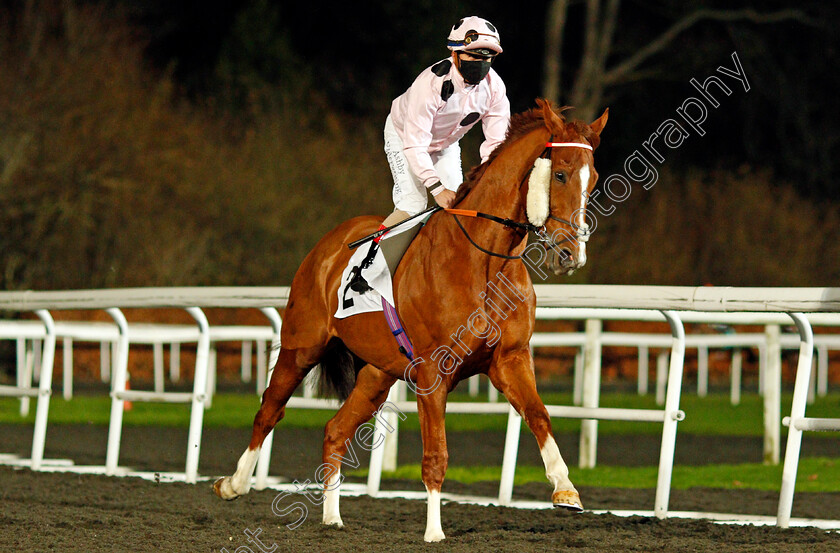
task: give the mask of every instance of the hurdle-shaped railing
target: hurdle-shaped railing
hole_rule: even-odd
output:
[[[210,352],[210,327],[202,311],[188,299],[198,297],[202,307],[258,307],[267,316],[272,328],[272,345],[279,345],[280,318],[275,308],[266,305],[285,305],[288,287],[270,288],[268,294],[264,288],[187,288],[155,288],[54,292],[0,292],[0,310],[35,311],[46,324],[43,360],[44,367],[52,367],[55,348],[56,329],[49,312],[36,306],[45,305],[52,309],[105,309],[114,320],[119,332],[111,394],[112,402],[105,467],[105,474],[114,474],[119,471],[118,462],[121,436],[123,407],[125,401],[192,403],[185,472],[185,480],[192,483],[196,482],[204,409],[208,398],[207,383]],[[151,339],[174,338],[179,341],[198,341],[193,391],[184,393],[173,392],[126,390],[128,348],[132,338],[132,331],[121,311],[113,305],[126,308],[135,307],[183,307],[198,321],[197,338],[190,331],[180,336],[163,326],[154,332],[169,334],[164,337],[156,336]],[[36,470],[42,467],[51,385],[52,370],[45,370],[41,376],[39,398],[33,440],[31,467]],[[36,395],[34,389],[22,386],[2,387],[1,395],[15,397],[31,397]],[[260,294],[261,300],[248,304],[253,293]],[[276,362],[277,348],[272,348],[273,358],[269,363]],[[230,339],[230,333],[222,333],[221,339]],[[141,339],[142,333],[135,332],[135,337]]]
[[[811,356],[813,337],[809,339],[810,325],[805,317],[796,317],[797,312],[840,312],[840,288],[749,288],[598,286],[582,285],[535,285],[540,307],[580,307],[660,310],[668,319],[674,336],[665,409],[655,417],[663,417],[663,438],[656,508],[657,516],[666,517],[673,457],[673,439],[679,414],[679,392],[685,343],[681,320],[672,310],[724,312],[738,311],[755,312],[791,312],[802,338],[795,395],[795,407],[791,414],[791,428],[800,433],[789,439],[788,456],[796,454],[797,459],[786,462],[778,519],[779,525],[786,525],[783,514],[791,508],[781,503],[792,500],[799,449],[798,444],[803,429],[840,430],[840,419],[807,419],[804,415],[805,398],[811,374]],[[55,292],[0,292],[0,310],[29,310],[41,312],[47,309],[108,309],[121,328],[120,365],[124,365],[130,333],[114,307],[181,307],[190,309],[202,329],[204,338],[198,348],[209,352],[206,324],[197,314],[199,307],[248,307],[283,306],[288,296],[288,288],[153,288]],[[200,380],[206,376],[206,355],[197,355],[196,384],[189,400],[193,403],[190,433],[191,441],[197,427],[199,439],[204,405],[205,382]],[[153,400],[152,395],[133,395],[120,387],[118,374],[112,396],[112,418],[122,416],[122,402],[128,399]],[[42,378],[36,420],[44,419],[42,427],[36,424],[34,436],[45,431],[51,378]],[[611,414],[598,407],[583,406],[593,410],[580,414],[594,425],[599,418],[611,418]],[[193,459],[188,453],[187,480],[195,482],[195,470],[190,479],[190,464],[197,468],[199,447],[195,444]],[[54,353],[54,327],[50,332],[51,318],[47,325],[46,343],[53,337],[52,348],[45,347],[45,361],[49,348]],[[14,389],[5,394],[17,397],[32,395],[31,390]],[[450,403],[452,413],[459,408]],[[203,358],[204,370],[197,365]],[[476,404],[465,404],[471,406],[476,411]]]
[[[48,374],[41,375],[38,388],[34,388],[29,385],[24,385],[18,377],[18,386],[0,386],[0,396],[11,397],[17,397],[27,400],[32,397],[37,397],[37,402],[31,462],[32,470],[40,470],[43,461],[44,445],[46,434],[49,405],[49,400],[52,392],[51,387],[52,371],[43,371]],[[32,328],[29,333],[32,338],[43,339],[43,349],[42,358],[44,366],[51,367],[53,363],[56,341],[54,320],[46,309],[33,309],[43,323],[43,329]],[[0,338],[20,338],[19,331],[10,325],[2,325],[0,329]],[[27,368],[31,371],[31,360],[27,360]],[[20,356],[20,347],[18,352]]]
[[[763,368],[764,393],[764,458],[767,463],[778,464],[780,459],[781,353],[782,348],[800,347],[801,338],[791,335],[780,335],[780,327],[791,322],[790,316],[779,313],[721,313],[682,311],[677,314],[684,323],[744,325],[765,325],[765,333],[742,333],[721,335],[701,334],[688,335],[685,339],[685,348],[696,348],[701,352],[711,347],[754,347],[759,350]],[[662,320],[662,314],[653,310],[570,308],[537,308],[537,320],[587,320],[586,331],[579,333],[536,333],[531,341],[532,347],[557,346],[573,346],[598,352],[592,363],[579,364],[581,374],[575,374],[575,404],[583,403],[585,383],[596,377],[585,372],[600,373],[600,349],[606,346],[624,346],[669,348],[671,339],[667,335],[614,332],[602,332],[601,321],[611,320],[656,322]],[[840,326],[840,313],[811,313],[806,316],[810,324],[824,326]],[[657,368],[657,404],[664,405],[667,374],[660,362]],[[582,439],[580,462],[582,469],[595,467],[596,450],[592,447],[584,448]],[[731,395],[734,404],[740,396],[740,363],[736,363],[732,370]],[[839,346],[839,335],[822,335],[821,346],[827,349]],[[589,434],[584,443],[591,444],[596,442],[595,427],[583,424],[582,433]],[[708,373],[698,375],[698,395],[706,395]],[[597,390],[590,387],[587,392],[589,405],[597,404]],[[827,379],[827,355],[824,355],[825,365],[819,379]],[[639,379],[647,370],[640,366]],[[809,386],[809,394],[814,390]]]
[[[741,389],[741,348],[755,348],[760,354],[759,391],[763,392],[763,369],[768,341],[772,341],[773,335],[767,333],[733,333],[729,334],[686,334],[686,349],[697,349],[697,394],[703,398],[708,392],[708,360],[710,348],[732,348],[730,397],[734,405],[739,404]],[[271,326],[214,326],[210,327],[210,355],[208,372],[206,406],[210,405],[216,382],[215,343],[220,342],[242,342],[241,378],[244,383],[251,381],[253,343],[256,343],[256,388],[259,395],[265,387],[268,362],[266,344],[272,340],[274,332]],[[62,396],[67,400],[73,397],[73,341],[101,343],[101,376],[104,382],[110,378],[110,359],[115,353],[120,331],[115,324],[85,321],[56,321],[56,339],[62,344],[63,376]],[[132,323],[132,344],[147,344],[153,347],[153,371],[154,391],[164,391],[164,344],[170,345],[170,380],[177,383],[180,378],[180,344],[198,342],[199,332],[195,326],[182,324]],[[647,394],[649,348],[658,349],[656,373],[656,398],[658,406],[664,404],[667,366],[667,351],[670,347],[670,336],[661,333],[611,332],[601,333],[601,346],[635,347],[638,351],[638,391],[640,395]],[[18,387],[30,386],[33,376],[40,372],[41,344],[45,335],[43,323],[33,320],[0,321],[0,332],[6,332],[8,338],[18,337]],[[537,320],[575,319],[656,321],[661,316],[655,311],[631,310],[537,308]],[[557,346],[575,347],[579,349],[575,359],[573,404],[582,404],[582,351],[587,339],[585,332],[541,332],[534,334],[531,343],[534,348]],[[817,396],[826,396],[828,384],[828,351],[840,349],[840,335],[834,334],[815,335],[816,378],[811,380],[808,397],[809,404]],[[680,317],[687,323],[710,323],[732,325],[762,323],[754,315],[739,313],[716,314],[683,312]],[[840,314],[819,313],[807,316],[812,325],[840,325]],[[799,336],[783,333],[780,337],[782,349],[799,348]],[[468,386],[471,397],[477,396],[479,379],[477,375],[469,380]],[[498,401],[497,390],[488,385],[488,399],[492,402]],[[21,415],[28,413],[28,398],[21,398]],[[312,397],[312,387],[305,387],[304,397]],[[778,317],[773,320],[775,324],[783,324]],[[34,346],[24,348],[24,342]]]
[[[100,344],[101,358],[100,375],[103,382],[110,380],[112,357],[116,360],[120,332],[117,324],[93,321],[55,321],[56,340],[62,344],[63,384],[62,391],[64,399],[71,400],[73,392],[73,362],[74,342],[92,342]],[[215,392],[215,344],[219,342],[242,342],[241,378],[243,382],[250,382],[252,365],[251,353],[256,343],[256,387],[258,395],[264,390],[268,365],[268,345],[275,337],[276,331],[272,326],[210,325],[210,348],[207,405]],[[161,323],[131,323],[131,343],[153,346],[153,374],[154,391],[164,392],[164,344],[170,345],[170,380],[177,383],[180,378],[180,345],[187,343],[199,343],[200,329],[193,325]],[[18,372],[26,387],[30,385],[34,374],[39,374],[41,365],[39,349],[24,347],[24,342],[28,341],[36,345],[43,341],[45,334],[44,325],[34,320],[0,320],[0,338],[18,339]],[[22,406],[21,412],[24,416],[28,411],[28,407]]]
[[[112,403],[105,471],[107,475],[115,474],[118,469],[118,463],[124,406],[125,401],[163,402],[170,403],[191,403],[191,410],[185,471],[185,479],[187,483],[195,483],[197,478],[204,410],[208,403],[212,386],[208,386],[210,355],[211,329],[206,317],[199,307],[186,307],[186,311],[196,320],[198,328],[196,362],[192,392],[178,392],[127,390],[126,385],[128,353],[129,342],[132,335],[127,322],[119,309],[107,308],[108,313],[115,319],[120,330],[120,335],[118,363],[115,368],[112,390]],[[274,307],[262,307],[261,310],[270,322],[273,330],[273,345],[279,345],[280,327],[281,323],[279,315]],[[235,333],[230,328],[216,336],[224,340],[252,336],[240,326]],[[160,339],[160,329],[156,329],[147,339],[156,344]],[[179,338],[179,342],[192,341],[190,335],[186,334]],[[272,348],[273,358],[269,361],[273,366],[279,351]]]
[[[723,334],[686,334],[686,349],[697,349],[697,394],[703,398],[708,392],[708,357],[710,349],[733,349],[730,376],[730,397],[733,405],[740,403],[741,383],[741,348],[755,348],[759,351],[760,371],[759,391],[763,394],[763,371],[768,343],[774,341],[775,329],[762,332],[735,332]],[[640,395],[646,394],[648,389],[648,357],[650,348],[666,350],[670,347],[670,336],[660,333],[624,332],[601,332],[601,346],[634,347],[638,349],[637,389]],[[586,320],[656,321],[661,319],[659,312],[653,310],[536,308],[536,320]],[[783,315],[762,315],[751,313],[715,313],[682,311],[680,316],[684,323],[735,325],[788,325],[790,319]],[[816,376],[809,389],[809,403],[817,396],[826,396],[828,386],[828,351],[840,349],[840,334],[821,334],[814,337],[819,362],[816,367]],[[587,339],[586,332],[536,332],[530,342],[534,348],[556,346],[574,347],[582,350]],[[840,326],[840,313],[811,313],[806,315],[812,326]],[[583,365],[576,359],[574,380],[574,404],[581,404],[582,382],[580,375]],[[795,334],[781,333],[779,339],[781,349],[799,349],[799,336]],[[656,392],[657,404],[663,405],[665,387],[664,370],[658,370]],[[658,356],[659,369],[667,365],[667,355],[663,355]]]

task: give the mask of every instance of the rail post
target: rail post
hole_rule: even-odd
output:
[[[32,450],[32,470],[40,470],[43,460],[49,405],[55,348],[56,344],[56,332],[54,320],[47,310],[37,310],[36,314],[43,321],[46,331],[46,336],[43,343],[42,368],[39,382],[39,386]]]
[[[602,321],[598,319],[588,319],[585,324],[586,341],[584,347],[584,365],[582,407],[599,407],[601,369],[601,343]],[[591,419],[584,419],[581,423],[579,468],[595,468],[597,459],[597,443],[598,421]]]
[[[188,439],[188,446],[185,470],[185,483],[196,483],[201,441],[209,363],[210,349],[209,323],[203,311],[197,307],[188,307],[187,311],[196,321],[199,327],[199,340],[197,346],[195,372]]]
[[[812,371],[812,361],[814,340],[812,329],[808,321],[801,313],[789,313],[790,317],[794,320],[800,335],[800,347],[787,441],[779,504],[777,514],[777,525],[785,529],[789,526],[802,437],[802,430],[797,428],[796,420],[804,417],[807,401],[807,397]]]
[[[684,363],[685,345],[685,334],[682,322],[677,314],[672,311],[662,311],[670,326],[673,337],[668,375],[668,383],[664,409],[664,416],[660,457],[654,511],[656,517],[661,519],[667,517],[676,438],[677,424],[682,415],[679,406]]]
[[[763,456],[764,464],[778,465],[780,458],[780,421],[781,411],[780,407],[781,395],[781,346],[780,337],[781,333],[779,325],[767,325],[765,330],[766,344],[766,356],[764,376],[764,437]]]
[[[127,320],[119,308],[109,308],[105,310],[116,323],[119,330],[119,336],[116,346],[116,359],[111,376],[111,391],[112,399],[106,455],[105,474],[109,476],[116,474],[118,463],[121,441],[121,435],[124,405],[124,401],[118,394],[125,391],[127,375],[127,367],[129,347],[129,332]]]
[[[278,312],[274,307],[269,308],[260,308],[261,312],[267,317],[272,327],[273,331],[270,354],[268,364],[265,386],[267,388],[271,378],[275,366],[279,357],[281,342],[280,338],[281,334],[282,321]],[[256,471],[255,484],[254,486],[256,490],[262,490],[267,486],[267,482],[271,455],[273,444],[273,429],[266,437],[260,450]]]
[[[501,505],[510,505],[512,498],[512,492],[514,480],[516,463],[518,455],[518,448],[521,430],[522,419],[513,406],[510,406],[509,410],[506,434],[501,477],[499,495],[498,499]]]

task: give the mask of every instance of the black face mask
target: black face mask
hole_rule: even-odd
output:
[[[473,61],[459,60],[459,70],[466,83],[474,85],[480,83],[483,78],[487,76],[491,67],[491,60]]]

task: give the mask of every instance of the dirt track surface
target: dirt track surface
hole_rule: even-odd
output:
[[[261,529],[260,540],[275,551],[592,551],[706,551],[817,552],[840,551],[840,534],[808,529],[720,525],[704,521],[667,520],[590,514],[572,515],[552,510],[529,510],[449,504],[442,507],[445,544],[424,545],[425,503],[420,501],[342,497],[343,531],[320,525],[320,506],[310,506],[306,522],[292,531],[284,526],[297,518],[290,514],[280,518],[271,511],[277,491],[254,492],[234,502],[223,502],[213,495],[207,482],[196,485],[162,484],[137,479],[34,472],[0,467],[0,552],[58,551],[117,552],[210,552],[225,549],[259,551],[243,532]],[[120,464],[151,470],[183,470],[186,430],[126,427]],[[747,490],[692,489],[671,491],[670,509],[774,515],[778,500],[778,493]],[[290,429],[277,433],[271,473],[297,478],[311,478],[320,456],[320,432]],[[760,458],[761,440],[690,437],[684,434],[678,438],[677,461],[688,465],[706,462],[749,462]],[[98,427],[52,425],[47,438],[47,457],[69,457],[79,464],[104,462],[106,429]],[[248,439],[247,429],[208,429],[203,436],[200,471],[204,474],[229,474]],[[655,464],[659,442],[657,437],[600,437],[599,462],[611,464]],[[501,436],[485,433],[451,434],[452,464],[501,462]],[[653,509],[654,490],[579,488],[587,509]],[[840,518],[840,494],[795,494],[794,517]],[[31,426],[1,426],[2,451],[27,455],[31,442]],[[487,495],[497,494],[497,484],[464,485],[447,480],[443,491]],[[400,462],[418,462],[420,440],[408,432],[400,441]],[[515,498],[547,500],[551,491],[547,482],[516,487]],[[523,436],[520,463],[539,464],[539,456],[531,436]],[[558,442],[570,465],[576,462],[575,436],[558,436]],[[805,440],[811,454],[825,454],[837,447],[834,440]],[[385,482],[383,488],[423,490],[421,482]],[[293,495],[279,503],[280,509],[302,499]]]

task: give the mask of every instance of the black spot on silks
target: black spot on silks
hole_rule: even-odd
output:
[[[452,28],[456,30],[464,23],[464,19],[460,19],[458,23]]]
[[[486,26],[488,27],[491,32],[497,32],[496,29],[491,23],[487,22],[486,21]]]
[[[480,114],[476,112],[473,112],[469,114],[460,122],[460,126],[466,126],[470,125],[480,118]]]
[[[444,76],[449,73],[452,65],[452,60],[446,59],[442,60],[431,67],[432,72],[436,75],[440,77]]]
[[[447,80],[443,82],[441,89],[441,97],[445,102],[451,97],[454,92],[454,86],[451,80]]]

